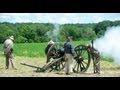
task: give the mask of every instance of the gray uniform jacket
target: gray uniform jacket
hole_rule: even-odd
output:
[[[7,39],[4,43],[4,48],[3,46],[4,50],[5,55],[6,54],[12,50],[13,48],[13,41],[11,39]]]

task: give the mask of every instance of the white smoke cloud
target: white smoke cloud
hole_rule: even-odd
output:
[[[104,36],[94,41],[94,47],[99,50],[102,56],[106,56],[111,57],[114,59],[116,63],[120,64],[120,26],[116,26],[118,27],[112,26],[114,27],[108,27],[106,31]]]
[[[60,30],[60,25],[56,23],[54,25],[54,29],[51,31],[49,31],[45,34],[49,36],[48,37],[55,41],[56,42],[58,42],[58,38]]]

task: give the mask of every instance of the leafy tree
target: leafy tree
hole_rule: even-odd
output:
[[[104,35],[105,31],[106,31],[107,27],[113,26],[113,22],[111,21],[101,21],[103,22],[99,22],[94,28],[94,30],[97,36],[100,37],[103,35]]]

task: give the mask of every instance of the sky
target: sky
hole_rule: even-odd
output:
[[[110,21],[120,20],[120,13],[0,13],[0,22],[4,22],[17,23],[15,22],[20,23],[25,22],[40,23],[56,23],[61,24],[72,23],[70,24],[79,23],[96,23],[106,20],[112,20]]]

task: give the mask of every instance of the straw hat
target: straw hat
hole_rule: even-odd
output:
[[[51,40],[47,43],[50,44],[56,44]]]
[[[9,39],[14,40],[14,36],[10,36]]]

